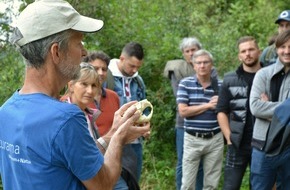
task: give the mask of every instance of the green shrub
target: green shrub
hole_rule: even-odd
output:
[[[237,59],[236,41],[240,36],[249,35],[256,37],[262,50],[266,46],[268,37],[277,31],[274,21],[281,10],[289,8],[287,2],[270,0],[250,0],[246,1],[236,0],[215,0],[210,1],[188,0],[184,1],[166,0],[149,1],[135,0],[124,1],[110,0],[88,1],[69,0],[77,10],[83,14],[104,20],[105,24],[103,29],[98,33],[86,35],[85,45],[88,50],[103,50],[113,58],[119,57],[122,48],[128,41],[138,41],[143,45],[146,53],[144,64],[140,69],[140,73],[144,80],[147,87],[147,97],[154,106],[154,115],[151,122],[152,127],[151,138],[144,143],[144,161],[142,179],[142,190],[149,189],[175,189],[175,167],[176,161],[174,129],[176,104],[169,81],[162,76],[163,69],[167,61],[172,59],[181,58],[181,53],[178,49],[179,42],[183,37],[192,36],[198,37],[202,43],[204,48],[210,51],[214,55],[215,65],[222,79],[225,72],[233,70],[240,64]],[[1,60],[0,81],[0,105],[18,88],[22,86],[24,67],[21,58],[10,45],[5,44],[1,47],[0,56]],[[9,30],[6,24],[1,30]]]

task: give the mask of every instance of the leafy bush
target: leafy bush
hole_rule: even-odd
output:
[[[88,1],[69,0],[77,10],[83,14],[104,20],[105,24],[103,29],[99,33],[86,35],[85,45],[88,50],[103,50],[113,58],[118,57],[123,46],[130,41],[140,42],[144,47],[146,56],[140,72],[147,86],[147,98],[154,104],[154,115],[152,119],[152,127],[151,138],[144,143],[144,162],[142,180],[142,189],[175,189],[175,165],[176,159],[174,129],[176,104],[169,81],[162,76],[164,66],[167,61],[172,59],[181,58],[181,53],[178,49],[179,42],[183,37],[192,36],[198,37],[202,43],[204,48],[208,50],[213,54],[220,77],[222,78],[224,73],[234,69],[240,64],[237,59],[236,41],[240,36],[251,35],[256,37],[262,50],[267,44],[267,39],[277,30],[274,21],[281,10],[289,8],[286,1],[262,0],[250,0],[246,1],[236,0],[220,0],[208,1],[190,0],[183,1],[165,0],[150,1],[134,0],[124,1],[110,0]],[[5,44],[0,51],[1,64],[0,77],[0,106],[22,83],[24,70],[21,58],[10,45]],[[7,31],[8,29],[5,25],[2,29]]]
[[[18,53],[10,46],[6,46],[1,48],[0,58],[1,62],[0,79],[0,105],[10,97],[15,90],[21,87],[22,82],[24,74],[24,66],[20,57]]]

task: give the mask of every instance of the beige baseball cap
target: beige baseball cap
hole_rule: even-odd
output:
[[[38,0],[33,3],[29,5],[22,11],[17,20],[15,24],[15,30],[11,42],[19,46],[22,46],[26,44],[49,36],[68,29],[72,29],[77,31],[86,32],[95,32],[99,30],[103,27],[103,21],[101,20],[90,18],[79,14],[68,2],[61,0]]]

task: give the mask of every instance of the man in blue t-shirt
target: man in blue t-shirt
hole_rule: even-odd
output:
[[[8,101],[4,103],[0,110],[0,172],[4,189],[22,190],[33,189],[61,190],[68,189],[72,190],[95,189],[112,189],[121,174],[121,159],[122,147],[133,140],[149,132],[151,123],[147,123],[140,128],[133,125],[140,115],[133,102],[124,105],[116,112],[112,128],[106,135],[100,138],[96,142],[91,138],[87,128],[87,123],[83,112],[76,106],[58,101],[58,95],[68,81],[72,79],[79,73],[81,58],[87,54],[82,44],[83,32],[95,32],[101,29],[103,25],[103,21],[90,18],[80,15],[69,3],[59,0],[54,1],[46,0],[40,0],[31,4],[20,14],[13,34],[12,43],[16,45],[25,59],[26,66],[24,83],[21,89],[16,91]]]

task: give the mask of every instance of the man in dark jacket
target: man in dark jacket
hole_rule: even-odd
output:
[[[259,60],[260,51],[256,40],[250,36],[240,37],[237,43],[238,49],[238,57],[242,64],[238,68],[236,71],[226,74],[220,91],[219,92],[219,98],[217,106],[218,117],[218,121],[227,143],[227,151],[226,162],[224,172],[224,190],[235,190],[240,188],[243,177],[247,167],[250,163],[251,159],[251,142],[254,120],[249,108],[249,97],[252,84],[255,74],[261,67]]]

